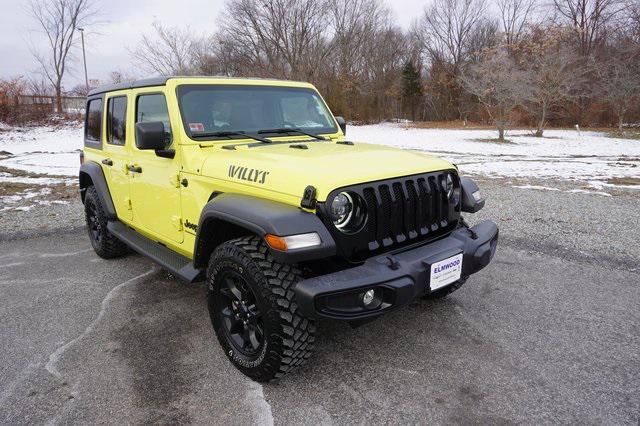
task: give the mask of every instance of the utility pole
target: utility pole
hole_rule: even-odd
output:
[[[77,28],[80,32],[81,33],[82,47],[83,59],[84,65],[85,81],[87,93],[89,90],[88,75],[87,70],[86,55],[85,51],[84,32],[84,28]]]

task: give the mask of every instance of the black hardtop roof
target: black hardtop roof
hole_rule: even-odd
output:
[[[233,79],[256,80],[283,81],[291,81],[289,80],[284,80],[267,78],[249,77],[238,77],[216,76],[162,76],[158,77],[154,77],[114,84],[100,86],[88,92],[88,97],[114,91],[131,89],[166,85],[167,81],[171,79],[184,78],[223,79],[235,80]]]

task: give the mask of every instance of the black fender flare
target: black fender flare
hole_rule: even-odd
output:
[[[86,161],[81,165],[79,173],[79,183],[82,202],[84,202],[86,188],[92,183],[96,189],[109,219],[117,219],[117,215],[102,168],[100,165],[92,161]]]
[[[294,206],[274,201],[257,198],[244,195],[223,193],[209,201],[202,210],[198,225],[194,251],[194,266],[199,267],[205,267],[214,248],[225,240],[220,237],[226,232],[220,232],[215,228],[228,224],[241,228],[262,238],[267,234],[285,236],[315,232],[320,236],[322,243],[317,246],[286,251],[281,251],[269,248],[276,261],[287,263],[295,263],[303,261],[326,258],[335,255],[337,251],[335,241],[318,216]]]

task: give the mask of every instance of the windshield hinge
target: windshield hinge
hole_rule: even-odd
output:
[[[180,177],[179,173],[177,173],[175,174],[170,176],[169,180],[171,185],[176,188],[179,188],[180,186]]]
[[[171,222],[174,228],[178,231],[182,231],[183,229],[182,220],[180,216],[172,216],[171,218]]]

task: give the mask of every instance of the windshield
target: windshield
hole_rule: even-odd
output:
[[[337,131],[332,115],[318,94],[313,90],[305,88],[297,88],[262,86],[183,85],[178,87],[178,98],[186,132],[192,137],[211,139],[238,137],[243,135],[231,135],[235,132],[273,134],[277,136],[294,135],[284,133],[283,129],[294,129],[315,134],[324,133],[333,133]],[[219,135],[212,134],[220,131]]]

